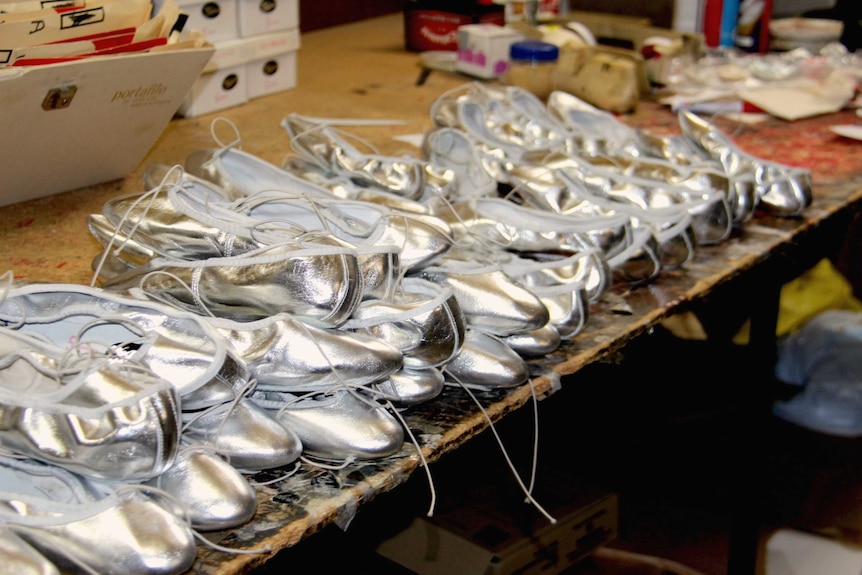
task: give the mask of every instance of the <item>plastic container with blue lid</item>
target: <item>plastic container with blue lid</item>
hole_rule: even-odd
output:
[[[531,92],[544,101],[556,87],[556,71],[559,54],[559,49],[555,44],[537,40],[525,40],[512,43],[510,47],[510,60],[508,69],[503,78],[503,82],[509,85],[521,87]]]

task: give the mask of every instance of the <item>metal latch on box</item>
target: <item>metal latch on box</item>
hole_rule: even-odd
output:
[[[47,111],[66,108],[71,104],[71,102],[77,91],[77,87],[74,85],[65,87],[49,89],[42,103],[42,108]]]

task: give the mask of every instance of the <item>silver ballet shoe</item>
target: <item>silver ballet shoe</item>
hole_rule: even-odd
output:
[[[10,527],[3,525],[0,528],[0,555],[3,559],[3,565],[0,570],[5,575],[60,575],[59,571],[55,565],[15,533]]]
[[[400,350],[382,339],[344,329],[326,329],[303,322],[286,314],[278,314],[252,322],[239,322],[223,318],[212,318],[208,320],[220,332],[255,380],[257,389],[294,392],[321,391],[345,385],[364,386],[388,377],[403,367],[405,358]]]
[[[236,147],[227,147],[201,149],[191,153],[184,161],[184,167],[186,172],[216,185],[229,200],[235,200],[266,191],[278,191],[296,193],[307,196],[325,198],[332,197],[331,191],[308,180],[298,177],[292,173]]]
[[[512,388],[526,383],[529,379],[529,366],[522,356],[506,344],[504,338],[476,329],[468,328],[463,346],[457,357],[448,363],[444,369],[445,381],[471,388],[488,390]]]
[[[549,96],[547,106],[550,113],[564,124],[576,135],[574,149],[586,158],[599,158],[605,156],[618,158],[627,157],[636,160],[665,161],[687,173],[683,178],[692,181],[691,174],[714,182],[709,185],[725,193],[732,218],[733,227],[740,227],[753,216],[756,200],[753,176],[744,173],[728,174],[717,161],[706,157],[691,140],[681,135],[661,136],[639,128],[627,125],[611,113],[597,108],[566,92],[556,91]],[[716,177],[715,170],[722,170],[725,182]]]
[[[140,364],[102,353],[102,344],[82,340],[72,349],[61,348],[42,339],[8,328],[1,328],[0,336],[0,445],[7,450],[63,467],[90,476],[111,479],[146,480],[161,473],[172,464],[178,450],[180,431],[180,405],[175,387]]]
[[[598,108],[565,91],[554,91],[549,95],[546,105],[548,113],[559,121],[568,129],[577,150],[588,156],[599,156],[607,154],[628,154],[638,157],[644,154],[639,143],[638,130],[621,121],[612,113]]]
[[[145,265],[105,281],[102,287],[121,292],[143,292],[153,299],[169,301],[191,312],[226,317],[242,321],[258,319],[287,311],[311,323],[324,326],[338,326],[348,319],[363,297],[356,251],[320,236],[311,239],[267,246],[236,256],[187,261],[164,258],[157,258]]]
[[[390,156],[363,153],[345,139],[328,121],[289,113],[280,123],[291,139],[291,147],[302,157],[327,168],[336,174],[345,176],[366,186],[388,191],[413,200],[436,195],[440,187],[449,184],[445,180],[438,181],[438,177],[424,161],[410,156]]]
[[[302,440],[304,453],[328,461],[373,460],[393,455],[401,449],[404,439],[404,430],[400,423],[382,406],[366,396],[359,395],[356,391],[340,389],[328,393],[299,396],[285,392],[257,391],[252,396],[253,400],[265,408],[274,412],[277,419],[295,432]]]
[[[24,459],[1,458],[0,465],[0,521],[61,569],[109,575],[172,575],[182,573],[192,566],[196,557],[195,538],[187,523],[179,518],[179,510],[161,503],[143,491],[129,487],[107,495],[85,480],[59,467]]]
[[[498,264],[482,265],[475,261],[446,258],[437,265],[423,269],[419,277],[449,288],[455,296],[461,309],[468,327],[479,328],[500,336],[506,336],[531,331],[545,325],[549,320],[548,310],[536,295],[507,276]]]
[[[279,192],[319,199],[343,199],[357,201],[365,201],[416,215],[430,215],[430,211],[423,203],[386,190],[357,185],[350,178],[332,174],[315,163],[299,158],[291,158],[282,166],[277,166],[258,157],[234,147],[227,146],[219,149],[204,149],[193,152],[184,162],[186,172],[217,185],[229,199],[236,200],[266,192]]]
[[[730,236],[734,226],[731,204],[727,191],[728,182],[724,174],[712,169],[701,168],[694,172],[685,167],[678,167],[662,160],[632,159],[621,157],[588,158],[573,157],[558,167],[570,177],[569,182],[578,181],[582,188],[596,196],[603,196],[620,201],[627,201],[646,209],[654,209],[673,205],[685,209],[691,216],[691,224],[699,244],[714,244],[722,242]]]
[[[633,185],[628,185],[612,188],[603,186],[600,179],[589,178],[582,172],[565,168],[555,169],[552,184],[539,187],[531,183],[522,186],[533,203],[548,197],[565,198],[566,213],[580,213],[588,215],[597,211],[604,214],[624,214],[628,216],[633,227],[649,230],[658,245],[658,256],[663,268],[674,269],[682,267],[693,258],[699,240],[692,213],[702,206],[692,207],[670,188],[653,187],[649,188]],[[730,232],[729,219],[725,218],[721,233],[725,238]]]
[[[225,208],[228,201],[220,189],[208,182],[184,172],[176,166],[151,166],[150,171],[158,169],[160,178],[147,192],[126,195],[110,199],[103,206],[103,216],[110,222],[111,234],[106,233],[100,220],[92,217],[89,226],[95,237],[118,251],[127,247],[121,242],[125,238],[132,240],[133,255],[142,252],[140,246],[156,255],[185,260],[191,260],[239,254],[259,248],[262,244],[251,236],[255,221],[245,220]],[[278,240],[287,240],[301,234],[305,230],[294,230],[292,234],[276,238]]]
[[[430,264],[444,255],[452,245],[452,234],[446,222],[433,216],[414,214],[393,210],[385,206],[368,202],[348,200],[314,198],[277,192],[263,192],[234,203],[232,209],[258,222],[279,225],[297,226],[307,230],[321,230],[326,231],[358,248],[363,246],[368,250],[377,250],[383,247],[397,249],[399,262],[408,273]]]
[[[441,370],[434,367],[430,367],[419,369],[412,369],[405,367],[387,378],[372,385],[373,390],[384,399],[391,401],[394,406],[400,408],[406,408],[432,400],[443,391],[445,384],[445,379]]]
[[[249,521],[254,515],[257,509],[257,502],[255,490],[244,476],[235,468],[211,450],[197,446],[184,446],[180,451],[173,465],[159,476],[146,483],[171,495],[183,511],[194,529],[204,531],[227,529],[239,526]]]
[[[798,216],[812,203],[812,183],[810,170],[790,166],[765,160],[743,151],[722,131],[712,124],[688,110],[683,110],[678,113],[679,124],[684,135],[708,158],[720,163],[728,175],[733,176],[746,173],[754,176],[757,207],[779,216]]]
[[[531,117],[512,103],[512,95],[525,92],[519,89],[504,87],[495,87],[474,83],[466,94],[457,99],[457,126],[468,134],[473,141],[482,146],[484,153],[491,157],[499,157],[514,163],[520,162],[525,154],[534,154],[543,155],[556,150],[566,149],[568,133],[558,122],[551,121],[545,122],[543,118]]]
[[[557,339],[570,339],[583,331],[589,316],[589,297],[584,283],[576,276],[572,277],[572,270],[580,269],[580,260],[590,256],[588,252],[565,257],[538,259],[521,257],[511,253],[499,254],[499,261],[503,271],[513,279],[535,294],[549,311],[549,323],[556,335]],[[549,326],[544,326],[533,336],[545,340],[545,345],[550,344],[555,335],[549,332]],[[527,343],[525,340],[519,347]]]
[[[392,345],[402,351],[404,366],[413,370],[443,366],[457,354],[463,341],[465,328],[465,320],[456,296],[448,287],[416,277],[409,276],[402,279],[398,293],[388,300],[371,300],[362,303],[342,328],[375,337]]]
[[[452,185],[447,188],[445,197],[430,198],[425,202],[432,205],[439,205],[440,201],[456,202],[478,197],[492,197],[497,195],[498,183],[485,167],[484,161],[475,144],[463,130],[457,128],[444,126],[435,128],[425,133],[422,143],[422,157],[442,170],[450,170],[453,175]]]
[[[459,244],[468,246],[477,244],[480,249],[496,248],[525,253],[590,253],[579,262],[579,278],[587,289],[590,300],[595,301],[610,287],[612,279],[608,258],[630,253],[634,248],[630,217],[624,214],[612,214],[608,216],[586,217],[582,215],[564,215],[520,205],[502,198],[480,198],[473,200],[460,202],[441,212],[440,217],[448,222]]]
[[[182,440],[188,444],[208,447],[226,459],[231,466],[243,472],[254,472],[292,464],[300,455],[303,447],[301,441],[292,430],[286,428],[273,418],[271,414],[252,402],[246,394],[233,401],[197,411],[185,410],[182,414],[183,421]]]
[[[514,186],[513,191],[528,205],[543,211],[578,217],[587,221],[610,216],[625,216],[631,228],[631,237],[654,237],[661,267],[672,269],[680,267],[692,258],[696,241],[692,213],[675,198],[652,193],[638,194],[626,190],[606,189],[607,180],[596,181],[583,177],[583,172],[572,168],[578,164],[567,156],[556,155],[539,165],[522,164],[512,169],[510,176]],[[577,176],[564,177],[572,169]],[[593,187],[599,188],[594,193]]]
[[[550,322],[541,328],[528,332],[500,338],[504,343],[519,355],[526,358],[542,357],[557,350],[561,344],[563,339],[558,329]]]
[[[433,213],[425,203],[430,199],[411,199],[387,190],[368,187],[355,182],[345,175],[334,174],[327,169],[312,161],[299,157],[290,157],[282,164],[281,169],[290,173],[295,177],[326,190],[336,198],[363,201],[385,206],[393,209],[416,215],[422,214],[427,215]]]

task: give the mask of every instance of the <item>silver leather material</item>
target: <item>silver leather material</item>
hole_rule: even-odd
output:
[[[218,330],[204,318],[157,302],[133,298],[101,289],[70,284],[36,284],[13,286],[0,304],[0,320],[10,323],[20,323],[19,331],[60,342],[75,341],[83,337],[110,347],[117,356],[139,363],[173,385],[180,399],[184,426],[181,439],[210,447],[243,469],[259,469],[293,462],[302,450],[298,438],[263,411],[241,398],[249,384],[250,372]]]
[[[302,450],[301,440],[290,429],[286,429],[267,412],[254,403],[246,396],[242,396],[236,402],[223,404],[197,412],[184,410],[182,439],[185,443],[210,447],[229,462],[231,466],[239,470],[253,472],[291,464],[298,458]]]
[[[364,246],[368,250],[375,250],[383,247],[398,248],[400,265],[408,272],[416,271],[442,257],[452,245],[451,231],[445,222],[430,215],[413,214],[394,210],[382,205],[352,200],[321,199],[276,192],[262,192],[236,203],[233,207],[236,211],[254,220],[275,225],[284,224],[310,230],[325,230],[356,247]]]
[[[332,193],[327,189],[281,168],[254,155],[234,147],[200,149],[191,153],[184,162],[185,170],[190,174],[215,184],[229,200],[235,200],[264,191],[276,191],[296,193],[309,196],[322,198],[331,197]]]
[[[609,254],[626,253],[632,240],[629,216],[615,214],[610,217],[596,218],[596,223],[590,218],[582,216],[567,216],[517,205],[512,201],[496,198],[481,198],[457,203],[441,213],[441,217],[449,222],[458,243],[484,250],[509,250],[533,254],[542,253],[583,253],[588,255],[578,261],[577,279],[583,283],[591,301],[596,301],[611,286],[611,275],[607,258]]]
[[[115,231],[105,230],[97,215],[90,216],[90,231],[106,246],[123,246],[121,251],[113,250],[108,253],[125,262],[143,264],[141,256],[147,252],[187,260],[241,254],[263,246],[294,241],[311,230],[317,235],[329,231],[325,223],[307,219],[302,223],[314,225],[310,229],[287,219],[258,219],[245,214],[237,207],[241,201],[230,203],[207,183],[193,176],[183,174],[170,184],[160,184],[164,191],[153,196],[129,196],[109,201],[105,207],[106,216],[115,227]],[[356,250],[359,271],[362,275],[364,297],[383,297],[390,293],[400,272],[400,246],[392,242],[371,242],[356,245],[343,241],[344,246]],[[324,191],[317,194],[326,194],[322,201],[335,199]],[[330,236],[329,241],[337,245],[340,240]],[[278,196],[282,192],[270,192],[267,197]],[[124,255],[127,250],[131,251],[129,258]],[[129,234],[135,236],[126,240]]]
[[[209,320],[227,340],[232,349],[247,367],[252,377],[256,380],[258,389],[289,391],[321,391],[344,385],[366,385],[387,377],[404,366],[404,357],[399,349],[381,339],[341,329],[326,329],[304,323],[286,314],[278,314],[257,321],[249,322],[238,322],[222,318],[213,318]]]
[[[549,311],[549,324],[553,326],[557,339],[569,339],[580,333],[586,325],[589,315],[589,300],[585,284],[578,279],[565,277],[571,270],[577,269],[579,260],[587,256],[583,254],[577,254],[571,257],[539,260],[519,257],[513,254],[508,254],[499,261],[505,273],[535,294]],[[545,338],[554,334],[539,334],[535,336]],[[550,329],[546,326],[538,330]]]
[[[2,557],[2,566],[0,566],[0,573],[7,575],[59,575],[59,571],[55,565],[22,539],[8,526],[0,524],[0,557]]]
[[[457,354],[463,341],[465,328],[465,319],[457,299],[450,288],[416,277],[404,277],[398,293],[388,300],[370,300],[360,305],[343,327],[384,341],[401,350],[404,356],[404,367],[418,369],[442,366]]]
[[[89,572],[107,575],[170,575],[182,573],[192,566],[196,557],[195,537],[188,525],[178,517],[178,511],[139,490],[127,489],[104,495],[80,477],[53,465],[45,465],[32,460],[0,458],[0,520],[62,570],[79,571],[83,566]]]
[[[423,269],[420,277],[447,287],[454,293],[463,314],[468,327],[480,328],[500,336],[507,336],[536,329],[546,324],[549,320],[548,310],[536,295],[507,276],[497,264],[481,265],[474,261],[446,258],[437,265]]]
[[[257,508],[256,492],[247,479],[236,469],[226,461],[208,449],[185,446],[180,451],[173,465],[159,476],[147,483],[167,493],[182,507],[193,528],[202,531],[226,529],[244,524],[254,516]]]
[[[338,390],[325,394],[312,394],[300,397],[292,394],[267,391],[254,392],[252,399],[267,409],[274,411],[278,420],[297,433],[303,443],[303,453],[322,459],[333,461],[378,459],[392,455],[400,450],[404,441],[404,430],[399,421],[382,406],[366,396],[362,396],[351,390]]]
[[[180,433],[180,405],[176,390],[169,382],[157,376],[142,365],[110,355],[102,355],[101,344],[82,340],[70,351],[37,338],[5,327],[0,331],[0,444],[4,449],[95,477],[114,479],[145,480],[158,475],[172,464],[177,452]]]
[[[757,207],[779,216],[798,216],[812,203],[812,183],[810,170],[791,166],[759,158],[740,149],[726,134],[711,123],[688,110],[681,110],[677,115],[683,135],[709,158],[720,163],[728,175],[748,174],[754,177],[756,188]]]
[[[317,237],[309,240],[268,246],[234,257],[219,257],[190,261],[157,258],[147,264],[106,281],[102,286],[117,291],[142,291],[156,300],[165,300],[193,312],[244,320],[253,320],[283,312],[289,312],[309,322],[325,326],[338,326],[346,320],[361,301],[362,289],[355,250],[336,244],[325,237]]]
[[[384,380],[373,384],[374,390],[382,394],[382,398],[391,401],[396,407],[405,408],[429,401],[438,396],[444,388],[445,380],[442,372],[439,368],[429,367],[431,368],[413,369],[405,368],[391,375]]]
[[[525,359],[505,343],[504,339],[489,333],[474,329],[468,329],[464,345],[456,358],[445,367],[444,372],[447,382],[451,382],[471,388],[491,390],[516,387],[529,381],[529,367]]]
[[[140,363],[173,385],[180,396],[187,396],[214,379],[230,377],[247,380],[247,372],[232,359],[220,334],[200,316],[157,302],[135,298],[94,287],[65,283],[18,283],[9,287],[0,303],[0,323],[17,326],[18,331],[48,339],[60,347],[84,337],[110,347],[115,354]],[[183,399],[183,408],[189,405]]]
[[[550,353],[558,349],[562,342],[561,336],[558,330],[553,323],[549,323],[541,328],[528,332],[505,337],[501,338],[504,343],[519,355],[525,358],[541,357]]]
[[[434,171],[422,160],[409,156],[386,156],[373,153],[363,153],[341,136],[335,128],[324,120],[289,114],[280,123],[291,139],[291,147],[301,157],[326,167],[333,172],[347,177],[368,187],[382,189],[413,200],[433,196],[440,187],[449,184],[445,181],[439,181]]]

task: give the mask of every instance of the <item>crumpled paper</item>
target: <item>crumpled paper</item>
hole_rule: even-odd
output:
[[[842,70],[833,70],[824,80],[804,77],[775,83],[752,89],[744,89],[737,92],[739,98],[776,117],[790,121],[822,114],[840,111],[853,100],[856,89],[856,80]]]

